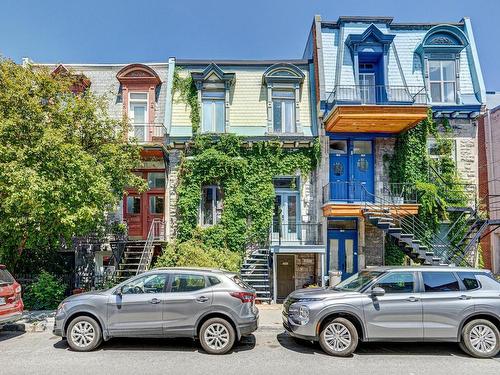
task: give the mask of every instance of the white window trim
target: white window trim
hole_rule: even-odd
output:
[[[221,191],[220,186],[216,185],[206,185],[202,187],[201,192],[201,196],[199,214],[199,222],[200,226],[205,227],[210,227],[215,225],[219,223],[217,212],[218,208],[217,207],[217,190],[219,190],[220,196],[220,202],[222,205],[222,195]],[[212,203],[212,224],[204,224],[204,204],[203,200],[204,195],[203,193],[205,189],[211,189],[213,198]]]
[[[427,68],[428,86],[429,94],[431,101],[431,103],[436,104],[448,105],[452,104],[456,104],[457,99],[458,95],[458,88],[457,69],[456,60],[449,58],[445,59],[429,58],[427,64]],[[430,66],[431,62],[440,62],[440,73],[443,78],[443,61],[452,62],[454,66],[454,71],[455,79],[451,80],[446,80],[442,79],[438,81],[431,80],[430,73]],[[432,94],[431,85],[439,82],[441,91],[441,99],[445,98],[444,97],[444,89],[445,83],[454,83],[454,97],[452,101],[433,101]]]
[[[225,101],[225,97],[218,98],[213,98],[203,97],[203,92],[201,100],[202,101],[201,110],[201,133],[221,133],[216,130],[217,126],[217,122],[213,120],[216,119],[216,112],[217,114],[215,102],[220,102],[223,106],[222,116],[223,116],[222,122],[224,129],[223,133],[227,132],[226,131],[226,118]],[[204,129],[204,106],[205,102],[211,102],[212,122],[210,130]],[[225,96],[225,90],[223,95]]]
[[[293,88],[287,89],[274,88],[271,92],[272,98],[271,97],[272,109],[272,132],[276,134],[293,134],[297,133],[297,117],[295,91]],[[274,120],[274,102],[281,102],[281,131],[276,131]],[[287,132],[286,129],[285,119],[286,117],[286,106],[283,104],[286,103],[292,103],[293,112],[292,110],[292,132]],[[288,91],[292,93],[294,97],[286,98],[273,96],[275,91]]]

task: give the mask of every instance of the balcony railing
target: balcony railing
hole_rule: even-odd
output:
[[[356,181],[338,181],[329,183],[323,187],[323,203],[336,202],[356,203],[361,202],[371,202],[381,199],[392,202],[394,204],[416,204],[418,199],[417,191],[414,184],[404,183],[384,183],[381,190],[375,194],[367,192],[366,182]]]
[[[425,87],[421,86],[399,86],[377,85],[337,85],[329,95],[327,101],[327,109],[330,109],[337,104],[361,104],[384,105],[423,105],[427,104],[427,93]]]
[[[305,223],[301,222],[291,223],[280,223],[274,222],[271,229],[271,244],[274,245],[323,245],[322,227],[321,223]]]
[[[129,135],[129,139],[136,139],[140,143],[163,143],[165,139],[166,135],[166,130],[165,126],[161,123],[132,123],[130,127]]]

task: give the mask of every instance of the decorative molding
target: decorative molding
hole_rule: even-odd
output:
[[[143,64],[129,64],[123,68],[117,73],[116,77],[121,84],[126,85],[139,84],[152,85],[156,86],[162,82],[156,71],[149,67]]]

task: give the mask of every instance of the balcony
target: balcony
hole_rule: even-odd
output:
[[[325,129],[330,132],[346,132],[363,133],[367,132],[386,133],[398,133],[414,126],[427,117],[427,93],[425,87],[421,86],[349,85],[338,85],[329,95],[326,103],[325,120]]]
[[[161,123],[133,123],[130,125],[129,136],[129,140],[136,140],[140,144],[147,145],[164,144],[166,137],[167,132],[165,126]]]
[[[321,223],[306,223],[302,222],[290,223],[280,223],[274,222],[271,229],[271,246],[293,246],[316,245],[323,245],[322,227]]]
[[[359,181],[340,181],[338,182],[331,182],[323,187],[323,215],[326,217],[361,217],[367,203],[372,205],[384,204],[385,206],[397,208],[400,212],[404,212],[410,215],[417,215],[419,207],[417,191],[414,184],[398,183],[384,183],[382,187],[377,194],[368,191],[365,184]]]

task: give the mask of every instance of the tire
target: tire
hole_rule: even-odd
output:
[[[71,321],[68,327],[66,336],[68,344],[72,350],[82,352],[92,351],[100,345],[102,341],[102,334],[100,326],[93,318],[86,316],[79,316]]]
[[[498,328],[490,321],[483,319],[478,319],[470,322],[465,325],[462,330],[462,339],[469,355],[478,358],[490,358],[496,356],[500,350],[500,334]]]
[[[323,350],[328,354],[334,356],[346,357],[351,355],[355,350],[358,344],[358,334],[355,326],[348,320],[344,318],[336,318],[324,325],[324,326],[320,334],[319,342]]]
[[[208,354],[216,354],[218,355],[227,353],[233,346],[235,342],[235,331],[232,325],[227,320],[220,318],[211,318],[204,322],[200,329],[199,339],[202,347]]]
[[[461,340],[458,344],[461,350],[466,354],[471,355],[471,354],[468,350],[464,343],[463,339],[461,339]]]

